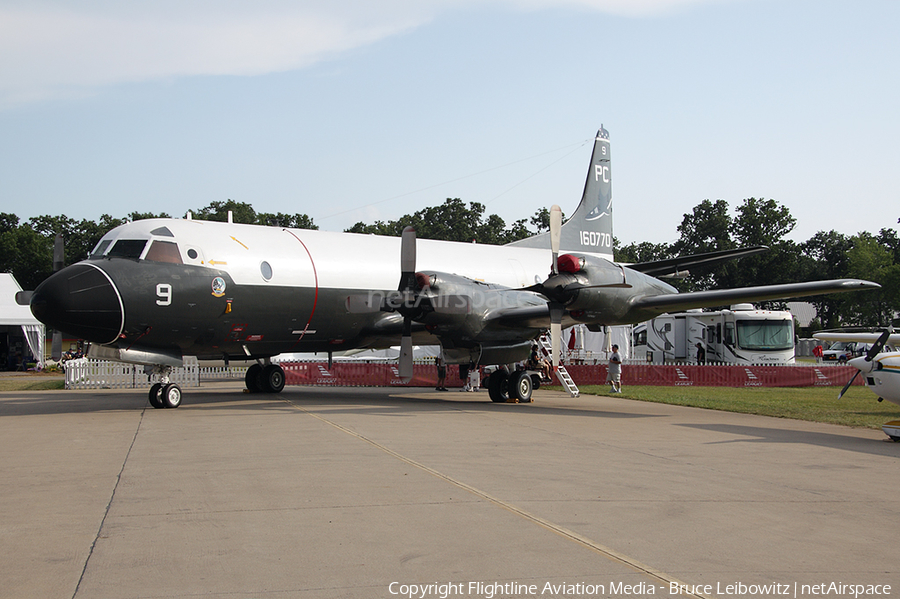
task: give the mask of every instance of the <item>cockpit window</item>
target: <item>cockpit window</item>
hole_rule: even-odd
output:
[[[174,237],[174,235],[167,227],[163,226],[153,230],[151,232],[152,235],[168,237]]]
[[[148,240],[119,239],[114,244],[106,256],[111,258],[114,257],[139,259]]]
[[[101,240],[90,254],[90,257],[93,258],[102,256],[104,252],[111,242],[111,240],[107,239],[105,240]]]
[[[167,241],[155,240],[152,243],[145,259],[149,261],[161,262],[179,264],[183,264],[180,252],[176,243]]]

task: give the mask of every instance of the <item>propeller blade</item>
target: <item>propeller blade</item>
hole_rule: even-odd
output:
[[[53,360],[58,362],[61,358],[62,354],[62,332],[55,329],[52,336],[51,351],[51,357]]]
[[[55,236],[54,245],[53,260],[52,267],[54,272],[61,270],[64,265],[65,256],[64,247],[64,239],[61,233]]]
[[[881,352],[891,334],[891,329],[887,328],[881,335],[867,352],[865,358],[867,362],[871,362],[877,354]]]
[[[861,371],[857,369],[857,371],[853,376],[843,388],[840,393],[838,399],[841,399],[846,392],[855,380],[855,378],[859,375]]]
[[[553,274],[558,274],[558,258],[560,246],[561,230],[561,224],[562,212],[559,206],[554,204],[550,210],[550,237],[552,256],[552,270]]]
[[[409,226],[403,229],[401,237],[401,253],[400,260],[401,272],[400,291],[414,290],[416,285],[416,278],[415,274],[416,266],[416,233],[413,227]]]
[[[633,285],[623,282],[621,283],[606,284],[596,285],[585,285],[587,286],[573,285],[567,286],[566,289],[590,289],[613,288],[630,289]]]
[[[561,344],[561,320],[565,309],[560,305],[550,303],[551,335],[551,357],[553,372],[556,372],[559,363],[559,359]]]
[[[401,338],[401,349],[399,359],[398,371],[400,379],[406,384],[412,379],[413,373],[413,348],[411,334],[411,318],[405,317],[403,327],[403,335]]]

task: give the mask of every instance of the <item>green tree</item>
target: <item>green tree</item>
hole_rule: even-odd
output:
[[[52,273],[52,241],[34,231],[28,223],[12,228],[8,228],[0,233],[0,271],[12,273],[23,289],[33,289]]]
[[[827,232],[821,231],[808,240],[800,244],[800,271],[803,280],[816,280],[845,278],[849,276],[850,266],[848,253],[852,246],[852,241],[844,234],[832,230]],[[842,315],[847,298],[846,293],[807,297],[806,300],[815,306],[818,320],[822,328],[835,328],[843,325]]]
[[[154,219],[159,218],[172,218],[169,214],[163,212],[158,214],[150,212],[143,213],[135,211],[128,214],[126,221],[132,222],[142,220]],[[104,214],[102,218],[101,216],[101,221],[108,216]]]
[[[70,264],[86,258],[102,237],[111,229],[128,221],[124,219],[119,219],[104,213],[97,222],[85,219],[77,221],[64,215],[58,216],[43,215],[29,219],[30,226],[39,234],[47,239],[52,246],[55,235],[59,234],[63,236],[65,243],[65,263]]]
[[[257,224],[290,228],[318,230],[318,226],[314,224],[313,219],[307,215],[298,213],[290,215],[279,212],[277,213],[257,213]]]
[[[206,207],[193,211],[192,218],[211,221],[224,222],[228,222],[228,213],[232,212],[232,219],[234,223],[251,224],[257,224],[257,213],[249,203],[239,202],[229,199],[225,201],[213,201]]]
[[[784,238],[796,227],[796,220],[790,213],[788,208],[771,199],[747,198],[738,207],[730,229],[735,247],[768,246],[769,250],[763,253],[743,258],[725,266],[717,278],[717,284],[726,287],[743,287],[787,283],[801,280],[802,272],[799,247],[793,242]],[[786,301],[759,302],[759,307],[766,309],[786,309]]]
[[[732,223],[728,203],[721,199],[714,202],[706,199],[692,209],[691,214],[685,214],[681,223],[677,228],[680,238],[672,245],[672,252],[676,256],[699,254],[735,248],[735,244],[731,237]],[[689,278],[676,282],[680,291],[703,290],[720,286],[719,280],[723,279],[723,273],[732,265],[727,263],[711,269],[694,268]]]
[[[509,228],[501,217],[494,215],[484,216],[485,206],[477,202],[471,202],[467,205],[460,198],[447,198],[443,204],[424,208],[411,215],[405,215],[394,221],[378,221],[370,225],[360,222],[345,230],[346,232],[395,236],[400,236],[406,226],[414,226],[418,238],[489,244],[504,244],[524,238],[534,234],[525,227],[525,219],[516,220]]]
[[[900,284],[900,265],[894,261],[893,251],[887,248],[874,236],[868,233],[862,233],[852,238],[852,247],[848,252],[849,276],[871,280],[883,286],[879,290],[850,294],[844,305],[845,315],[851,324],[876,327],[890,324],[898,308],[898,284]]]
[[[618,239],[614,241],[615,250],[615,259],[620,262],[631,263],[631,264],[661,260],[667,259],[673,257],[671,245],[666,243],[657,244],[646,241],[638,243],[632,243],[623,247],[618,247]]]

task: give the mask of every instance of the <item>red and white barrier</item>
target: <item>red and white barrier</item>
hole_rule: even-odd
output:
[[[843,387],[857,370],[850,366],[750,366],[728,365],[670,365],[624,364],[622,376],[623,385],[673,386],[779,387],[828,386]],[[412,381],[404,385],[399,378],[396,363],[378,363],[334,362],[330,368],[326,362],[283,362],[287,385],[352,386],[384,386],[434,387],[437,382],[436,366],[429,364],[415,364]],[[567,365],[566,369],[577,385],[603,385],[606,378],[606,365]],[[458,366],[447,365],[446,387],[460,387],[464,384],[459,378]],[[854,384],[863,385],[862,377],[858,377]]]

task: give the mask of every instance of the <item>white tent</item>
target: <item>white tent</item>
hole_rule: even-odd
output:
[[[16,303],[15,296],[22,289],[11,273],[0,273],[0,326],[21,326],[25,338],[31,352],[37,361],[39,366],[43,366],[45,341],[45,327],[32,314],[29,306],[23,306]]]
[[[568,355],[570,359],[579,359],[591,361],[602,361],[607,360],[613,344],[618,345],[620,353],[623,359],[628,359],[632,357],[631,342],[631,325],[612,326],[606,327],[600,332],[590,332],[585,325],[577,324],[563,332],[563,344],[569,348]]]

